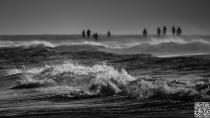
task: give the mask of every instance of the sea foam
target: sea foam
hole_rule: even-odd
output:
[[[130,81],[132,81],[136,79],[130,75],[123,69],[119,71],[112,67],[105,64],[100,65],[88,66],[70,63],[63,63],[65,64],[50,65],[46,65],[43,67],[31,68],[17,69],[13,69],[9,71],[8,72],[9,75],[20,74],[23,76],[19,79],[20,85],[17,86],[26,86],[26,84],[30,84],[34,83],[39,84],[43,87],[43,84],[49,86],[68,86],[75,87],[82,90],[89,90],[97,93],[101,93],[101,91],[107,92],[109,92],[104,90],[106,89],[110,89],[113,93],[113,94],[121,92],[120,86],[124,86]],[[21,87],[14,87],[17,88],[23,88]]]
[[[124,95],[139,99],[158,98],[169,98],[187,100],[201,99],[204,96],[209,99],[209,90],[210,81],[200,82],[194,83],[175,80],[167,80],[148,78],[137,78],[129,74],[124,69],[118,70],[111,66],[104,64],[99,65],[87,66],[70,62],[67,62],[62,64],[58,64],[46,65],[42,67],[26,67],[23,69],[13,69],[7,72],[9,73],[7,74],[14,75],[18,74],[21,75],[19,79],[19,84],[13,87],[13,89],[27,89],[36,88],[41,92],[52,91],[51,89],[60,88],[56,91],[60,91],[65,90],[65,92],[69,90],[68,94],[74,93],[73,96],[88,95]]]
[[[57,47],[52,43],[47,41],[37,40],[34,40],[30,41],[1,41],[0,47],[18,47],[29,48],[44,47],[50,47],[52,48]]]

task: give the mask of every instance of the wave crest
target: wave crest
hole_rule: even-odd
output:
[[[35,40],[33,41],[1,41],[0,47],[16,47],[29,48],[44,47],[51,47],[52,48],[57,47],[55,45],[50,42],[46,41]]]
[[[51,88],[56,89],[54,88],[66,87],[70,88],[67,93],[71,96],[101,95],[105,96],[116,95],[125,95],[134,98],[142,99],[155,98],[168,99],[166,98],[193,101],[191,100],[201,99],[203,100],[210,99],[210,94],[209,90],[210,82],[209,80],[201,80],[196,82],[196,83],[180,81],[176,80],[165,80],[149,78],[145,79],[146,78],[136,78],[127,73],[125,69],[118,70],[111,66],[104,64],[100,65],[86,66],[72,63],[68,62],[68,63],[52,65],[46,65],[42,67],[32,68],[27,68],[21,69],[11,70],[7,73],[14,76],[16,74],[21,75],[18,85],[11,88],[16,89],[22,89],[35,88],[42,92],[50,91],[52,92]],[[58,89],[57,91],[62,90],[60,91],[62,94],[63,89]]]
[[[7,72],[11,75],[17,74],[21,74],[22,78],[20,79],[18,87],[12,87],[15,88],[22,88],[27,85],[34,85],[33,86],[33,87],[43,87],[43,85],[46,85],[46,87],[51,86],[69,86],[77,88],[82,91],[87,90],[91,93],[98,94],[110,94],[110,91],[112,91],[112,94],[116,94],[120,92],[121,92],[121,86],[125,86],[129,81],[132,81],[136,79],[130,75],[123,69],[120,71],[117,70],[111,66],[106,65],[106,64],[90,66],[86,66],[77,64],[69,63],[63,63],[65,64],[51,65],[47,65],[43,67],[34,68],[28,69],[30,68],[20,69],[13,69]],[[41,85],[39,86],[37,84]],[[28,86],[26,87],[29,88]]]
[[[199,43],[210,44],[210,42],[201,38],[195,38],[197,39],[191,38],[187,39],[189,38],[179,37],[170,37],[156,38],[153,37],[148,41],[145,42],[151,45],[158,45],[164,43],[171,43],[182,44],[195,43]]]

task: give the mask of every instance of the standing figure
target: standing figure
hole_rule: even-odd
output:
[[[82,33],[82,37],[85,38],[86,37],[85,30],[83,30]]]
[[[179,26],[177,29],[177,36],[180,36],[182,34],[182,30]]]
[[[148,34],[147,30],[144,28],[143,31],[143,37],[146,37]]]
[[[167,32],[167,27],[165,26],[163,26],[163,35],[166,36]]]
[[[173,36],[175,36],[176,30],[175,26],[172,27],[172,32]]]
[[[97,42],[99,37],[98,34],[99,33],[94,33],[93,36],[93,37]]]
[[[157,29],[157,35],[160,36],[161,34],[161,30],[159,26]]]
[[[89,28],[87,31],[87,38],[89,39],[91,35],[91,30]]]
[[[109,30],[107,33],[107,37],[110,37],[111,36],[111,32]]]

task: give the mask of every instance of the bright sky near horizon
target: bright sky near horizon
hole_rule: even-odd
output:
[[[165,24],[170,32],[173,25],[182,27],[185,34],[193,34],[210,35],[210,6],[210,0],[0,0],[0,34],[76,34],[80,33],[84,29],[90,29],[96,32],[105,33],[109,30],[116,34],[141,34],[143,27],[147,28],[150,34],[156,34],[156,29],[159,25],[161,27]]]

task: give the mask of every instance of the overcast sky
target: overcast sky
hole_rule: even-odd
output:
[[[205,35],[210,34],[210,0],[0,0],[0,34],[75,34],[80,33],[83,29],[87,29],[89,28],[96,32],[105,33],[109,30],[116,34],[140,34],[142,30],[145,26],[148,29],[149,33],[156,33],[156,27],[166,25],[171,31],[171,26],[173,25],[182,27],[185,34],[201,34]]]

